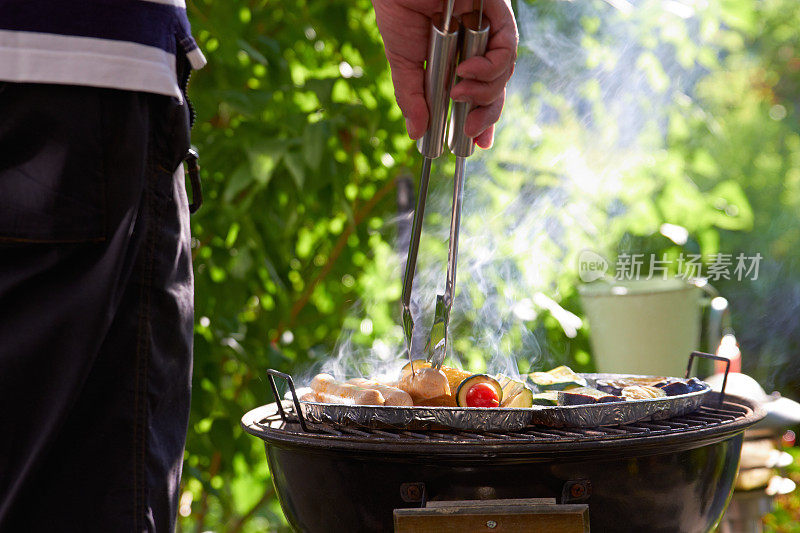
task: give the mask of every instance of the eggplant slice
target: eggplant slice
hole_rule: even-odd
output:
[[[608,403],[612,402],[625,401],[625,397],[615,396],[590,387],[579,387],[574,389],[558,391],[558,405],[562,406],[577,405],[582,405],[600,403]]]

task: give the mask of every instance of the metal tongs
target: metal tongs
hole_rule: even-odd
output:
[[[452,20],[454,0],[446,0],[444,18],[434,21],[431,28],[425,78],[425,92],[429,113],[429,127],[425,135],[418,140],[417,147],[424,157],[418,199],[414,213],[410,243],[404,278],[402,297],[403,326],[408,357],[412,360],[411,348],[414,324],[410,308],[410,303],[432,161],[442,156],[450,102],[450,91],[454,82],[456,67],[460,62],[485,53],[489,36],[489,23],[483,19],[483,0],[475,0],[473,11],[462,16],[460,22]],[[465,161],[474,151],[474,140],[464,134],[464,124],[472,106],[465,102],[453,102],[449,125],[448,146],[456,158],[446,283],[444,294],[437,295],[434,320],[425,351],[433,368],[440,368],[446,355],[448,323],[455,289],[458,242],[463,192]]]

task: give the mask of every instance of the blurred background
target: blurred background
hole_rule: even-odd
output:
[[[800,4],[795,0],[513,0],[520,32],[519,58],[493,148],[474,155],[468,163],[460,248],[458,290],[451,318],[452,360],[473,370],[528,372],[566,363],[578,372],[595,370],[588,326],[578,293],[580,253],[589,250],[610,262],[609,275],[633,254],[660,260],[671,275],[681,273],[681,257],[699,256],[702,273],[730,305],[730,322],[741,351],[742,370],[757,379],[767,392],[800,397],[800,161]],[[192,220],[196,291],[195,358],[192,408],[180,502],[179,531],[272,531],[286,528],[272,485],[262,442],[239,430],[242,413],[272,400],[263,372],[270,367],[302,377],[322,367],[360,374],[403,357],[399,302],[410,196],[414,197],[421,158],[407,136],[369,0],[195,0],[188,5],[194,34],[210,63],[191,80],[190,95],[198,113],[192,140],[200,154],[205,204]],[[444,282],[452,181],[452,157],[434,165],[415,290],[423,330],[429,329],[435,295]],[[767,531],[800,531],[800,496],[779,496],[776,509],[763,520]],[[759,257],[758,271],[736,278],[736,257]],[[732,260],[727,280],[713,265]],[[800,482],[800,467],[790,465],[787,475]]]

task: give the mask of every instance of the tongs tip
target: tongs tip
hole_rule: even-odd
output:
[[[413,330],[414,326],[413,319],[410,309],[404,305],[403,308],[403,327],[405,338],[406,349],[411,367],[412,376],[415,372],[413,361],[412,350]]]
[[[433,368],[440,369],[446,356],[447,340],[447,331],[449,323],[449,317],[450,307],[445,300],[445,295],[437,295],[434,320],[428,340],[425,349],[427,354],[427,358]]]

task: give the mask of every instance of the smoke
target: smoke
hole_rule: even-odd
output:
[[[698,39],[700,24],[693,18],[698,2],[640,2],[587,0],[579,2],[556,1],[516,2],[521,41],[516,71],[508,89],[507,101],[492,150],[478,152],[468,160],[458,258],[458,273],[449,331],[448,356],[451,363],[477,371],[502,372],[513,376],[546,366],[553,358],[541,322],[554,320],[567,340],[576,336],[584,324],[558,302],[575,288],[577,255],[584,248],[607,253],[622,234],[614,219],[628,212],[637,195],[647,195],[654,182],[631,189],[631,176],[658,165],[663,148],[668,109],[687,96],[704,71],[675,45],[676,39]],[[339,377],[359,375],[394,376],[405,361],[399,304],[373,300],[367,293],[322,369]],[[435,162],[414,285],[415,356],[419,358],[431,327],[436,295],[444,292],[452,189],[453,158],[449,154]],[[395,325],[363,335],[359,325],[384,305],[390,305]],[[399,285],[406,247],[400,246],[402,257],[387,258],[383,273]],[[386,233],[393,233],[411,221],[402,217],[387,224]]]

